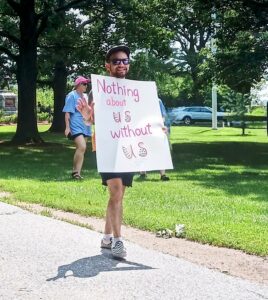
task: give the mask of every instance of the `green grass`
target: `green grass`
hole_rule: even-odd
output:
[[[152,231],[165,227],[173,229],[178,222],[186,225],[186,239],[238,249],[250,253],[260,255],[268,255],[268,140],[265,129],[249,129],[246,136],[241,136],[241,128],[224,128],[217,130],[212,130],[207,127],[189,127],[179,126],[172,128],[171,139],[173,147],[173,154],[174,170],[167,172],[172,180],[168,182],[160,182],[158,172],[148,173],[148,180],[141,182],[135,178],[133,188],[127,189],[124,204],[124,223],[135,227]],[[108,195],[107,191],[101,185],[99,176],[96,169],[95,155],[89,151],[86,155],[83,174],[86,180],[79,182],[75,182],[69,179],[74,149],[73,144],[61,135],[44,132],[49,127],[42,125],[40,130],[44,139],[50,142],[46,145],[31,147],[12,147],[0,143],[1,166],[0,171],[0,190],[11,192],[14,200],[36,203],[85,215],[104,217]],[[0,140],[8,140],[13,135],[15,128],[11,126],[0,126]]]

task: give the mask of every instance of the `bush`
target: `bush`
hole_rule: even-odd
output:
[[[48,89],[49,88],[45,89],[37,89],[37,94],[36,98],[37,106],[38,109],[41,109],[41,113],[43,109],[44,108],[48,110],[52,110],[53,108],[53,104],[54,102],[53,97],[53,93],[52,89]]]
[[[47,112],[41,112],[37,114],[37,118],[38,122],[41,122],[46,121],[50,123],[52,122],[52,118],[53,118],[52,114]]]
[[[17,123],[17,114],[9,115],[4,115],[2,114],[4,113],[0,112],[0,123],[6,124]]]

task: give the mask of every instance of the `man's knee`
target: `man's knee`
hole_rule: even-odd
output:
[[[123,180],[115,178],[117,179],[111,179],[107,181],[108,189],[109,187],[110,199],[113,201],[118,202],[122,201],[122,200],[124,193],[124,187],[122,183],[122,181]]]

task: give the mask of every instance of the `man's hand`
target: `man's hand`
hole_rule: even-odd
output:
[[[86,125],[91,125],[91,124],[93,121],[93,110],[89,105],[85,99],[84,98],[82,99],[78,99],[78,103],[76,107],[77,109],[81,114],[82,115]]]

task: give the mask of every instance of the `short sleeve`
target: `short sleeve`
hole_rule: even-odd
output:
[[[75,98],[73,93],[69,93],[66,97],[65,101],[65,105],[63,109],[63,112],[75,113],[76,107],[76,103]]]

